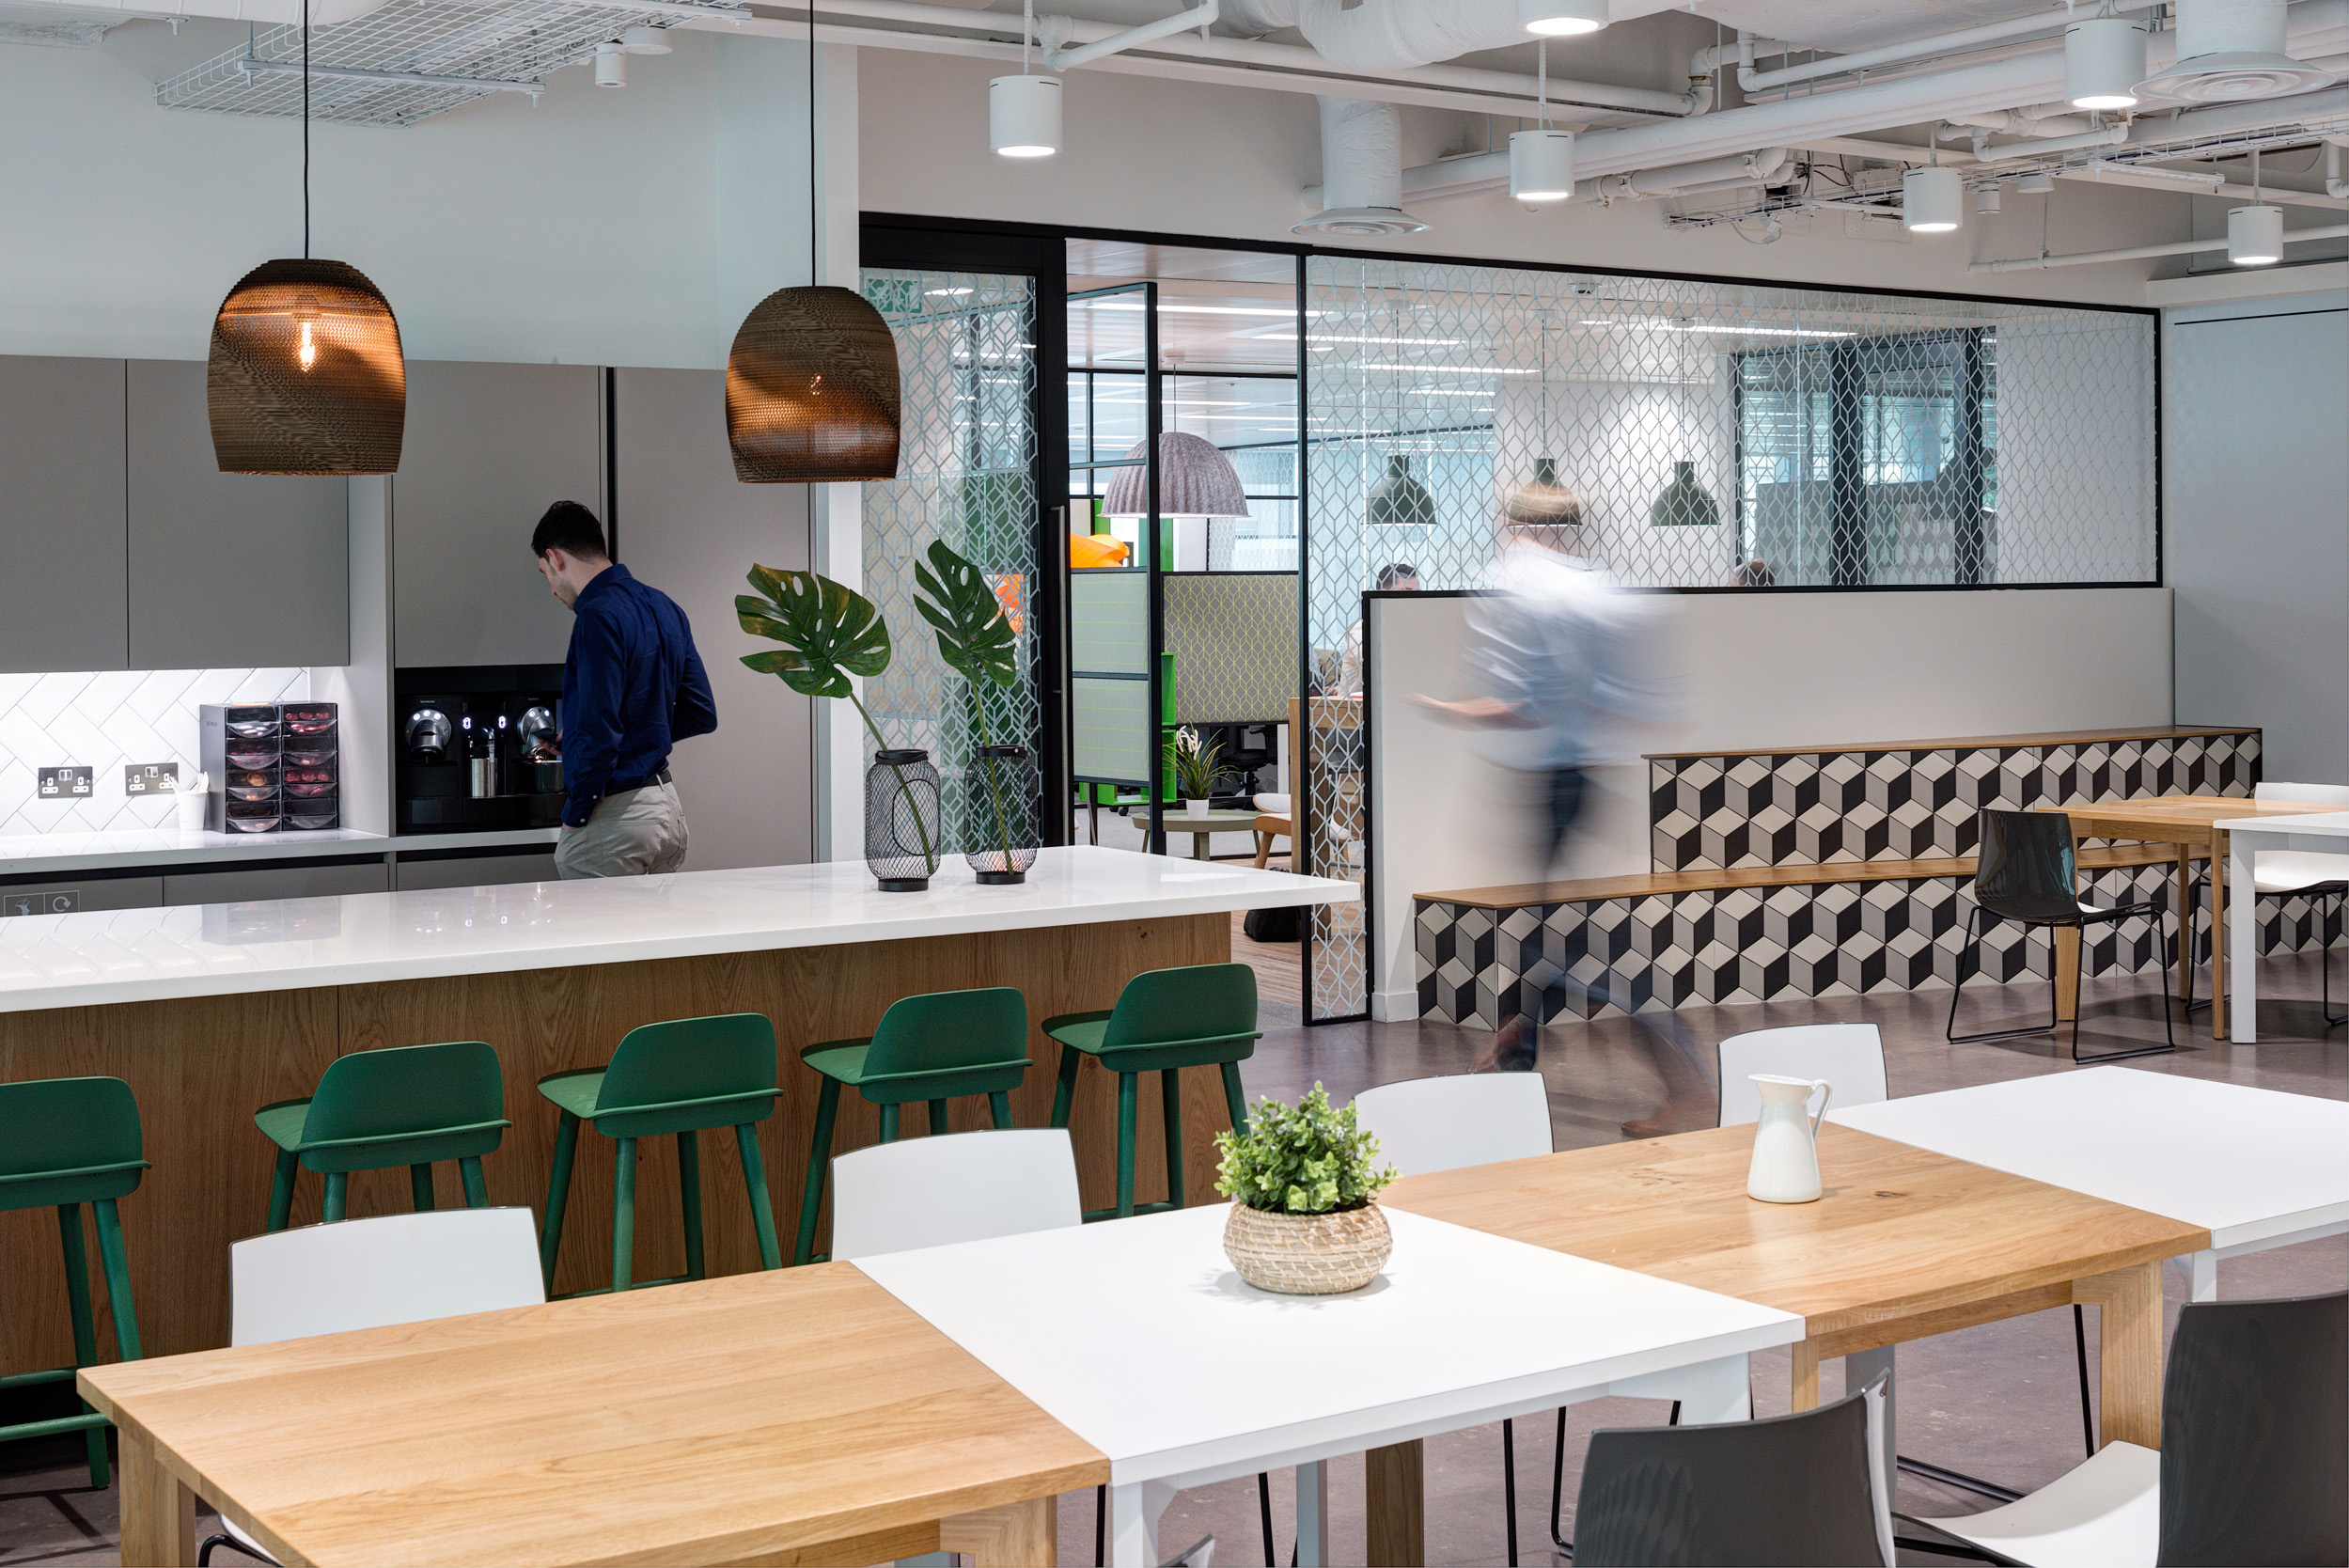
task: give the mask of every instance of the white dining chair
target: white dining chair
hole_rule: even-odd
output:
[[[1763,1074],[1826,1081],[1831,1086],[1830,1104],[1839,1107],[1872,1104],[1888,1099],[1882,1039],[1877,1026],[1871,1024],[1825,1024],[1785,1027],[1752,1031],[1722,1039],[1717,1048],[1720,1126],[1750,1124],[1759,1121],[1762,1097],[1748,1075]]]
[[[231,1344],[252,1345],[539,1304],[545,1300],[535,1215],[525,1207],[427,1211],[320,1224],[257,1236],[230,1247],[232,1294]],[[213,1550],[224,1544],[265,1561],[274,1561],[240,1526],[223,1518],[224,1531],[204,1541],[198,1561],[208,1566]]]
[[[903,1139],[836,1156],[832,1163],[834,1206],[831,1257],[842,1260],[1073,1226],[1083,1219],[1071,1136],[1063,1129],[1010,1129]]]
[[[2301,851],[2260,851],[2253,855],[2253,893],[2271,896],[2306,895],[2321,906],[2330,903],[2336,923],[2349,905],[2349,855]],[[2254,786],[2253,799],[2267,801],[2302,801],[2319,805],[2349,808],[2349,787],[2273,780]],[[2349,1022],[2349,1012],[2332,1015],[2329,993],[2330,948],[2338,933],[2337,924],[2319,924],[2320,1008],[2327,1029]],[[2192,923],[2209,878],[2208,863],[2189,886],[2186,921]],[[2186,1005],[2189,1012],[2208,1007],[2208,1000],[2195,1001],[2189,993]]]

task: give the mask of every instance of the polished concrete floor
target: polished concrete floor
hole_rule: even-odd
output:
[[[1712,1124],[1711,1059],[1719,1038],[1751,1028],[1815,1021],[1872,1021],[1884,1031],[1891,1091],[1897,1096],[2068,1069],[2044,1037],[1953,1047],[1942,1039],[1947,992],[1694,1010],[1636,1021],[1620,1018],[1552,1027],[1542,1058],[1559,1148],[1620,1140],[1626,1121],[1678,1130]],[[2084,1454],[2070,1315],[2057,1310],[1925,1341],[1902,1348],[1899,1418],[1903,1453],[2028,1490],[2054,1479]],[[2137,1059],[2131,1066],[2340,1099],[2349,1098],[2349,1027],[2324,1030],[2318,1012],[2315,960],[2271,960],[2261,972],[2263,1043],[2247,1048],[2212,1041],[2205,1013],[2180,1031],[2178,1055]],[[1319,1080],[1339,1099],[1378,1083],[1465,1070],[1490,1036],[1438,1026],[1358,1024],[1302,1028],[1267,1005],[1267,1034],[1245,1072],[1249,1093],[1292,1098]],[[115,1563],[115,1494],[89,1488],[71,1442],[0,1445],[0,1567]],[[1487,1426],[1428,1441],[1427,1537],[1431,1563],[1486,1564],[1507,1561],[1499,1429]],[[1254,1482],[1245,1479],[1180,1495],[1161,1524],[1167,1552],[1212,1532],[1226,1567],[1256,1561],[1262,1550]],[[2232,1260],[2219,1269],[2223,1298],[2308,1294],[2349,1286],[2349,1237]],[[1516,1434],[1521,1561],[1547,1561],[1554,1421],[1523,1421]],[[2161,1038],[2160,1015],[2150,982],[2091,982],[2083,1052]],[[1662,1404],[1610,1399],[1574,1406],[1566,1426],[1562,1532],[1572,1540],[1573,1496],[1582,1452],[1595,1427],[1662,1421]],[[1360,1463],[1332,1464],[1333,1562],[1361,1562],[1364,1553]],[[1975,1511],[1984,1499],[1903,1475],[1899,1506],[1920,1516]],[[1082,1494],[1061,1500],[1061,1561],[1093,1561],[1094,1499]],[[2044,988],[2023,985],[1983,993],[1980,1028],[2045,1008]],[[1788,1356],[1756,1356],[1754,1382],[1760,1414],[1788,1409]],[[1273,1476],[1277,1561],[1287,1562],[1292,1540],[1292,1480],[1286,1472]],[[1679,1052],[1680,1104],[1668,1094],[1665,1051]],[[1292,948],[1238,954],[1271,968],[1294,956]],[[1506,1331],[1499,1321],[1461,1324],[1463,1335]],[[1823,1397],[1840,1393],[1839,1367],[1823,1373]],[[2182,1296],[2174,1271],[2169,1279],[2172,1315]],[[1941,1560],[1904,1551],[1903,1561]]]

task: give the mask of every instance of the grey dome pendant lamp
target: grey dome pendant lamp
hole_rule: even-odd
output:
[[[225,473],[325,476],[378,475],[398,469],[404,433],[405,368],[398,324],[386,299],[366,275],[344,262],[310,258],[309,127],[309,3],[303,9],[303,255],[263,262],[238,281],[217,310],[210,339],[206,379],[208,414],[218,469]]]
[[[1168,517],[1238,518],[1251,516],[1242,482],[1229,456],[1203,437],[1188,432],[1168,431],[1158,436],[1159,515]],[[1102,514],[1113,517],[1141,517],[1148,512],[1144,442],[1135,444],[1124,455],[1132,465],[1120,467],[1111,479],[1103,497]]]
[[[728,441],[737,479],[744,483],[812,483],[891,479],[899,473],[900,419],[900,370],[894,337],[881,312],[853,290],[812,284],[772,292],[748,313],[734,337],[727,364],[725,401]],[[817,273],[816,34],[813,3],[808,7],[809,235],[811,280]]]
[[[1389,454],[1386,475],[1369,492],[1366,503],[1365,522],[1370,526],[1432,526],[1438,521],[1434,499],[1424,484],[1410,473],[1410,457],[1401,454]]]

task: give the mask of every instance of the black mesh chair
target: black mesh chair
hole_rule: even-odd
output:
[[[2157,926],[2166,905],[2156,901],[2102,907],[2082,902],[2078,895],[2073,834],[2069,817],[2059,812],[1984,809],[1979,817],[1979,860],[1973,886],[1975,907],[1967,917],[1966,938],[1958,958],[1946,1038],[1953,1044],[2054,1033],[2059,1026],[2052,983],[2050,1018],[2046,1025],[1960,1035],[1955,1032],[1959,993],[1970,970],[1978,964],[1981,935],[1992,920],[2013,920],[2027,926],[2080,930],[2138,916],[2152,916]],[[2074,974],[2072,1057],[2075,1061],[2105,1061],[2175,1050],[2169,985],[2162,995],[2166,1044],[2079,1056],[2079,986],[2086,955]],[[2164,944],[2164,951],[2174,964],[2175,944]]]
[[[2116,1568],[2202,1568],[2234,1564],[2333,1565],[2349,1561],[2349,1292],[2310,1297],[2187,1305],[2181,1313],[2165,1369],[2160,1453],[2123,1441],[2107,1444],[2095,1457],[2015,1504],[1976,1514],[1903,1523],[1958,1537],[1997,1563],[2094,1562]]]
[[[1893,1551],[1888,1497],[1881,1475],[1881,1383],[1821,1408],[1780,1418],[1711,1425],[1600,1430],[1592,1435],[1579,1489],[1573,1558],[1577,1568],[1612,1568],[1616,1565],[1807,1564],[1889,1568]]]

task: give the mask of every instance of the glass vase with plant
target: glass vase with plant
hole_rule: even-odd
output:
[[[965,831],[975,839],[986,835],[990,846],[969,855],[981,882],[1018,883],[1034,860],[1036,849],[1026,753],[1023,746],[995,744],[988,719],[989,693],[1010,691],[1017,684],[1016,633],[996,593],[978,568],[941,541],[933,541],[927,550],[928,563],[916,562],[916,609],[932,624],[942,661],[966,680],[978,740],[969,770],[973,785],[965,812]]]
[[[1357,1125],[1354,1107],[1334,1108],[1319,1082],[1293,1107],[1267,1099],[1258,1101],[1246,1129],[1223,1132],[1216,1140],[1221,1161],[1216,1189],[1234,1200],[1223,1237],[1227,1256],[1246,1283],[1278,1294],[1324,1294],[1357,1290],[1374,1278],[1391,1252],[1391,1233],[1374,1198],[1397,1174],[1378,1162],[1376,1137]]]
[[[1214,789],[1225,778],[1221,741],[1203,741],[1198,730],[1188,726],[1177,728],[1165,745],[1166,760],[1176,792],[1192,816],[1204,816],[1210,808]]]
[[[873,738],[877,750],[868,787],[867,854],[885,890],[917,890],[937,869],[940,813],[935,774],[923,752],[892,748],[856,692],[851,677],[874,678],[886,671],[893,649],[885,620],[872,602],[846,586],[819,574],[753,565],[746,579],[757,593],[735,598],[742,630],[782,645],[775,650],[741,656],[744,666],[778,677],[793,691],[811,697],[842,698],[852,703]]]

